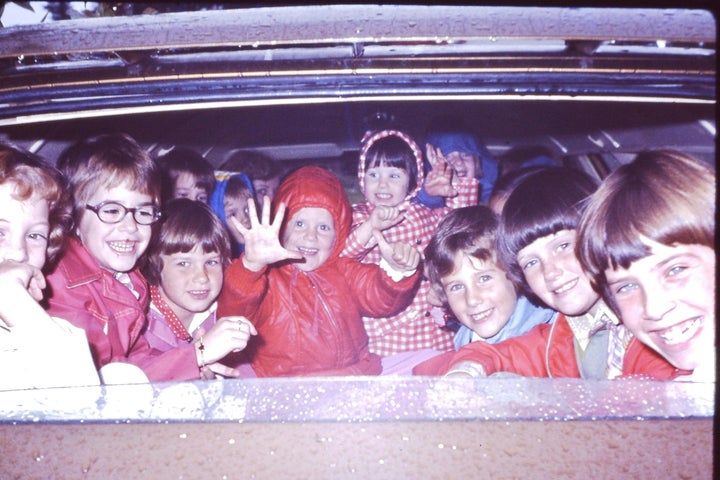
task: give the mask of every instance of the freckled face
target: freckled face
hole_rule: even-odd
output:
[[[578,316],[589,312],[599,299],[599,295],[592,289],[589,279],[581,267],[574,253],[576,238],[576,230],[562,230],[554,234],[539,238],[518,252],[517,261],[530,288],[547,306],[564,314],[572,316]]]
[[[405,170],[395,167],[381,165],[369,168],[366,172],[364,181],[365,197],[370,204],[377,206],[385,206],[394,207],[402,203],[408,194],[409,184],[409,175]]]
[[[301,208],[288,222],[283,235],[282,244],[288,250],[301,252],[305,261],[296,263],[298,269],[305,271],[313,271],[322,265],[329,257],[335,244],[336,234],[333,217],[327,209],[321,208]]]
[[[168,255],[161,255],[163,267],[160,277],[160,292],[163,298],[179,318],[191,320],[193,315],[207,310],[219,295],[223,284],[223,272],[221,258],[217,252],[204,253],[202,247],[198,245],[188,252],[180,252]]]
[[[0,261],[9,260],[26,263],[40,269],[44,266],[49,234],[49,206],[47,200],[32,195],[28,200],[19,200],[14,197],[16,186],[13,181],[0,184],[0,236]]]
[[[710,358],[715,345],[715,253],[713,249],[700,245],[688,245],[666,246],[646,238],[642,241],[651,248],[651,254],[634,262],[627,269],[607,270],[605,274],[611,294],[619,310],[623,322],[638,339],[655,350],[675,366],[682,369],[693,370]]]
[[[150,225],[138,225],[130,212],[118,223],[112,224],[103,223],[94,212],[84,208],[81,215],[77,229],[78,236],[85,247],[102,267],[112,272],[128,272],[136,266],[138,260],[146,250],[151,237],[152,229]],[[91,205],[97,205],[105,201],[115,201],[128,208],[133,208],[141,206],[152,205],[152,197],[122,185],[110,188],[104,186],[97,189],[86,202]]]
[[[484,261],[460,252],[455,257],[454,269],[451,273],[441,279],[441,283],[447,297],[450,308],[460,322],[483,338],[489,338],[497,334],[507,322],[514,309],[517,299],[517,295],[513,285],[508,279],[506,273],[502,270],[492,261]]]

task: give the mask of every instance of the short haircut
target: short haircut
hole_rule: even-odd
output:
[[[253,193],[250,187],[241,176],[235,175],[228,179],[226,188],[224,198],[238,198],[244,196],[248,197],[253,198]]]
[[[9,144],[0,143],[0,185],[11,181],[15,186],[15,198],[20,201],[24,201],[34,197],[47,200],[49,208],[49,234],[46,258],[47,265],[51,265],[57,258],[62,248],[65,236],[72,229],[72,206],[66,182],[60,171],[43,158],[30,152]]]
[[[252,180],[268,180],[282,176],[282,170],[274,160],[259,152],[248,150],[236,150],[230,154],[226,160],[220,165],[219,170],[245,173]]]
[[[475,205],[452,210],[440,223],[431,238],[425,251],[426,268],[425,272],[430,282],[431,288],[447,308],[447,297],[441,283],[441,279],[452,273],[455,265],[455,258],[458,253],[463,253],[484,261],[497,262],[497,255],[496,246],[498,226],[498,219],[488,207],[480,205]]]
[[[408,192],[412,192],[417,188],[418,172],[418,161],[410,144],[404,139],[396,135],[390,135],[379,138],[371,143],[364,152],[364,170],[379,166],[395,167],[403,170],[408,173],[409,181]],[[369,140],[372,141],[373,137]]]
[[[577,229],[587,198],[597,189],[597,183],[592,177],[577,169],[566,167],[556,167],[538,171],[530,175],[517,185],[508,198],[502,211],[498,236],[498,249],[500,261],[512,281],[522,289],[526,296],[537,300],[527,283],[520,267],[517,263],[518,252],[540,238],[565,230]]]
[[[139,145],[133,138],[126,134],[117,133],[101,135],[84,139],[65,150],[58,160],[57,165],[67,178],[72,190],[76,222],[92,194],[101,187],[109,188],[120,185],[126,185],[129,189],[150,195],[155,204],[160,205],[161,197],[161,171],[159,166]]]
[[[183,173],[188,173],[192,175],[196,178],[195,186],[205,189],[209,197],[212,193],[215,183],[214,170],[212,165],[199,153],[191,149],[183,147],[176,147],[168,152],[158,157],[157,161],[161,168],[163,173],[163,198],[169,200],[175,197],[175,184],[179,176]]]
[[[579,243],[578,256],[582,266],[588,273],[595,287],[602,293],[607,302],[612,298],[606,290],[605,273],[607,269],[628,268],[633,262],[650,254],[649,248],[642,242],[641,236],[666,246],[696,244],[714,248],[715,243],[715,209],[716,195],[715,174],[703,163],[685,154],[671,150],[659,150],[640,153],[633,161],[620,167],[608,176],[590,200],[579,228]]]
[[[488,202],[489,205],[495,202],[500,198],[504,197],[506,201],[512,192],[524,179],[538,171],[548,168],[555,168],[547,166],[535,165],[534,166],[522,167],[508,172],[499,176],[494,186]]]
[[[201,246],[203,253],[218,252],[223,268],[228,267],[231,257],[229,236],[223,224],[206,204],[185,198],[178,198],[170,201],[163,209],[163,216],[148,248],[147,255],[147,263],[143,272],[151,286],[160,284],[161,273],[164,266],[160,255],[170,255],[176,253],[187,253],[197,246]]]

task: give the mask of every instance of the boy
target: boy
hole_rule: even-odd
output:
[[[498,246],[502,263],[510,276],[530,298],[560,312],[553,325],[540,324],[525,335],[509,339],[494,345],[475,342],[464,347],[453,355],[433,359],[415,368],[415,374],[435,374],[485,376],[498,372],[507,372],[536,377],[578,377],[592,379],[611,379],[623,375],[642,375],[657,379],[673,379],[679,372],[663,359],[636,340],[619,322],[593,289],[575,254],[576,234],[584,203],[596,188],[596,183],[582,172],[570,168],[558,167],[537,172],[528,177],[513,190],[503,208]]]
[[[498,220],[491,210],[484,206],[471,206],[454,210],[440,223],[425,252],[426,272],[434,293],[461,324],[454,338],[456,350],[473,340],[494,343],[528,332],[534,326],[543,323],[552,323],[557,312],[531,304],[523,295],[518,296],[515,285],[511,282],[506,273],[498,264],[496,245]]]
[[[210,200],[210,205],[213,211],[226,227],[230,235],[231,243],[231,258],[237,258],[244,250],[244,237],[234,228],[230,226],[229,219],[234,218],[247,228],[250,228],[248,204],[250,199],[255,200],[253,186],[248,176],[244,173],[217,171],[215,187]]]
[[[620,316],[625,326],[642,342],[660,354],[677,368],[692,371],[692,375],[678,378],[715,382],[715,204],[716,200],[715,175],[699,161],[676,151],[665,150],[641,153],[632,163],[620,167],[608,177],[591,199],[579,227],[579,259],[608,303]]]

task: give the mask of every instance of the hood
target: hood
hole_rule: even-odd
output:
[[[440,149],[442,154],[446,156],[452,152],[459,152],[474,155],[480,159],[482,171],[482,176],[479,180],[481,185],[480,203],[487,203],[498,176],[498,163],[487,147],[475,134],[464,132],[437,132],[427,135],[426,142]]]
[[[324,208],[328,210],[333,218],[337,235],[334,248],[329,257],[330,260],[339,257],[350,231],[352,218],[352,209],[345,191],[338,177],[327,169],[315,166],[306,166],[300,168],[289,175],[282,181],[273,200],[273,209],[275,213],[280,202],[286,203],[287,209],[281,230],[282,235],[289,219],[303,208]]]
[[[215,178],[216,180],[214,189],[209,201],[209,205],[212,209],[226,226],[227,222],[224,211],[224,199],[227,186],[229,180],[234,177],[240,177],[248,187],[252,195],[254,196],[254,191],[251,180],[249,178],[245,173],[232,172],[226,171],[215,171]]]
[[[408,201],[416,197],[423,185],[424,181],[423,154],[421,149],[417,143],[407,134],[398,130],[383,130],[375,132],[370,132],[366,133],[362,141],[362,147],[360,153],[358,168],[358,179],[361,192],[365,194],[365,186],[364,179],[366,174],[365,169],[366,158],[368,150],[374,143],[383,138],[390,136],[395,136],[405,141],[411,149],[415,158],[417,167],[417,172],[416,186],[413,190],[409,192],[404,201]]]

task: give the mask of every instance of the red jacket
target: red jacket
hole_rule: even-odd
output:
[[[334,248],[327,261],[312,272],[303,272],[291,263],[268,266],[257,273],[250,271],[242,264],[242,257],[234,261],[225,273],[224,287],[218,302],[218,317],[241,314],[253,321],[259,335],[252,340],[247,350],[252,359],[252,365],[258,376],[331,375],[373,375],[381,372],[380,357],[370,352],[361,316],[384,316],[396,313],[406,306],[412,298],[420,275],[419,269],[411,276],[395,283],[378,265],[365,264],[339,256],[350,228],[351,209],[339,180],[331,173],[319,167],[303,167],[289,176],[280,187],[274,200],[275,204],[283,201],[288,206],[285,221],[303,207],[325,207],[333,216],[337,236]]]
[[[128,288],[115,278],[111,272],[101,268],[94,258],[76,238],[68,239],[66,251],[53,272],[46,278],[51,291],[48,298],[50,314],[65,319],[86,332],[95,364],[99,368],[109,363],[118,361],[132,363],[140,367],[152,381],[188,380],[200,378],[194,346],[190,343],[164,353],[151,349],[141,332],[145,326],[149,299],[147,283],[137,268],[128,273],[139,296],[137,300]]]
[[[554,330],[552,324],[543,324],[539,325],[523,336],[515,337],[496,344],[490,344],[478,341],[466,345],[456,352],[451,352],[433,358],[417,366],[412,372],[416,375],[443,375],[462,362],[473,362],[481,364],[488,375],[498,372],[510,372],[529,377],[561,377],[580,378],[576,357],[574,336],[565,316],[561,314],[557,318]],[[669,380],[687,372],[677,369],[655,352],[633,337],[628,345],[623,362],[623,376],[636,376],[661,380]]]

